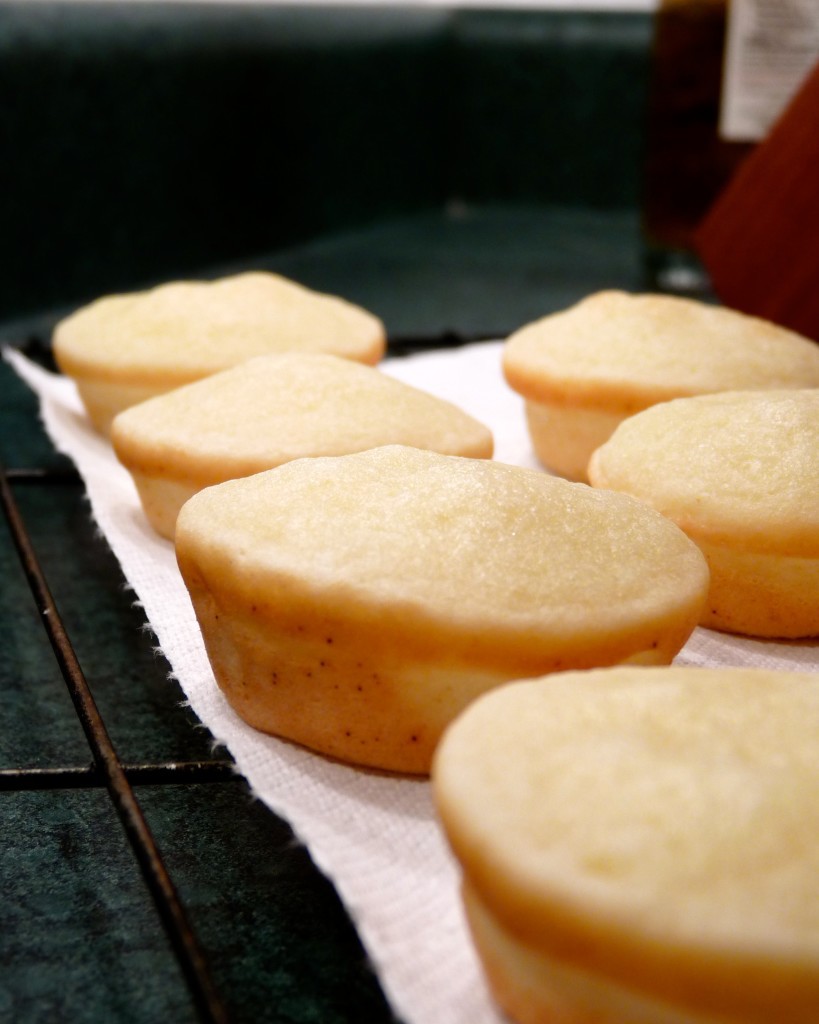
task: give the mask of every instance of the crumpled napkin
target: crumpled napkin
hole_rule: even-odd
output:
[[[109,444],[90,427],[72,382],[44,371],[11,348],[3,356],[39,396],[44,424],[55,446],[74,461],[86,485],[93,514],[143,607],[161,648],[196,715],[229,751],[257,797],[289,823],[320,869],[330,878],[348,909],[395,1013],[407,1024],[502,1024],[502,1017],[493,1007],[466,930],[458,892],[458,872],[436,820],[428,781],[369,772],[338,764],[251,729],[234,714],[215,684],[187,593],[176,566],[173,545],[155,534],[144,519],[132,480],[116,459]],[[520,398],[506,386],[500,370],[501,342],[489,342],[383,361],[381,370],[459,405],[494,430],[497,460],[537,468],[526,431]],[[697,629],[677,659],[680,664],[710,666],[727,664],[819,671],[819,645],[757,641]]]

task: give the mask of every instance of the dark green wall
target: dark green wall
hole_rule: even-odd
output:
[[[553,203],[622,207],[637,203],[644,98],[651,24],[647,16],[397,7],[290,7],[226,4],[0,4],[0,320],[184,274],[394,216],[441,208],[447,201]]]

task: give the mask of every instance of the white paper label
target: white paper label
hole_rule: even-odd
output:
[[[730,141],[758,141],[763,138],[819,59],[819,0],[729,0],[726,44],[719,128],[720,137]]]

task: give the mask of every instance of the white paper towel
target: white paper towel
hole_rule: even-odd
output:
[[[256,795],[289,823],[324,873],[331,879],[349,911],[396,1014],[408,1024],[501,1024],[501,1017],[492,1006],[464,925],[458,894],[458,875],[434,816],[429,782],[364,771],[332,762],[251,729],[234,714],[214,682],[188,596],[178,572],[172,544],[158,537],[144,519],[132,480],[117,461],[108,442],[90,427],[72,382],[42,370],[11,348],[4,356],[40,398],[43,422],[56,447],[75,462],[86,486],[94,516],[142,605],[160,646],[196,715],[231,753]],[[521,400],[504,383],[500,369],[501,343],[491,342],[385,361],[380,368],[395,377],[454,402],[493,429],[497,460],[536,468],[526,431]],[[819,644],[756,641],[697,629],[677,660],[681,664],[712,666],[730,664],[819,671]]]

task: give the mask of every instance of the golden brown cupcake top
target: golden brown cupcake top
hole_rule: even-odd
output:
[[[806,557],[819,557],[819,389],[725,393],[680,399],[654,406],[623,422],[611,437],[590,459],[589,474],[595,486],[620,490],[636,496],[673,518],[682,528],[712,542],[738,544],[760,552],[779,552]]]
[[[288,350],[328,352],[370,364],[378,362],[385,350],[385,331],[379,318],[337,296],[320,294],[277,275],[264,272],[249,272],[213,281],[181,281],[164,284],[147,291],[103,297],[77,311],[56,325],[53,348],[59,367],[68,374],[102,380],[127,379],[129,383],[148,386],[180,384],[213,373],[257,355]]]
[[[174,477],[206,485],[268,469],[296,458],[345,454],[392,443],[473,457],[491,458],[494,443],[489,429],[452,404],[383,374],[380,370],[332,355],[293,352],[257,357],[232,368],[171,391],[125,410],[115,418],[111,434],[115,450],[128,469],[162,477]]]
[[[518,645],[521,675],[530,665],[572,656],[574,664],[606,664],[652,648],[664,633],[693,629],[707,590],[708,572],[699,550],[674,524],[635,499],[570,483],[539,472],[489,461],[446,456],[402,446],[388,446],[355,455],[297,460],[270,471],[202,490],[181,509],[176,532],[177,552],[196,562],[218,587],[250,602],[271,588],[304,587],[318,595],[333,594],[333,603],[352,617],[377,622],[379,615],[412,622],[420,638],[445,631],[453,645],[481,651],[491,666],[495,641],[502,643],[506,662],[511,641]]]
[[[469,884],[506,929],[533,948],[638,991],[720,1020],[811,1022],[819,1005],[819,844],[819,676],[757,669],[622,668],[563,674],[505,686],[477,699],[447,730],[434,758],[433,781],[441,817]]]
[[[531,401],[598,402],[628,412],[674,397],[726,390],[819,386],[819,347],[808,339],[764,320],[721,307],[673,296],[604,291],[588,297],[569,309],[545,317],[511,334],[504,347],[503,366],[509,385]]]

